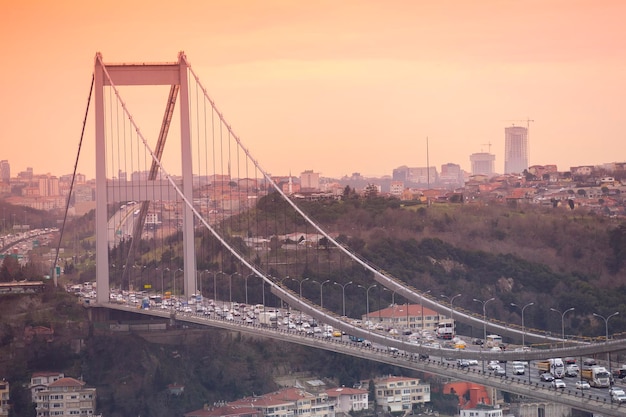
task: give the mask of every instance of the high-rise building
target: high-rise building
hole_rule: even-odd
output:
[[[9,160],[3,160],[1,161],[0,162],[0,181],[7,183],[11,182],[10,181],[10,165],[8,161]]]
[[[485,152],[478,153],[470,154],[471,168],[472,175],[483,175],[492,176],[495,174],[494,167],[495,155]]]
[[[319,173],[314,172],[311,170],[306,170],[300,174],[300,184],[301,190],[320,190],[319,179]]]
[[[528,129],[520,126],[513,126],[505,128],[505,163],[504,170],[505,174],[515,173],[519,174],[528,168],[529,164]]]

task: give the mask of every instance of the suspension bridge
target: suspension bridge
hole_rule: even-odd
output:
[[[97,292],[94,307],[120,310],[257,334],[482,384],[536,398],[558,402],[591,412],[603,410],[612,415],[626,415],[626,408],[613,404],[604,397],[547,390],[525,379],[495,378],[489,373],[458,368],[442,362],[419,360],[419,354],[482,360],[533,360],[551,357],[592,355],[625,350],[626,340],[615,340],[598,343],[568,340],[568,347],[557,347],[562,339],[550,334],[500,322],[457,308],[410,286],[369,262],[321,226],[302,209],[291,191],[291,181],[282,183],[262,167],[225,119],[181,51],[176,62],[119,64],[105,63],[101,54],[96,54],[92,87],[94,95],[96,135],[96,272]],[[248,278],[255,278],[261,285],[261,291],[254,291],[253,297],[266,304],[265,287],[279,301],[349,334],[364,337],[380,346],[390,346],[401,350],[402,355],[325,340],[317,340],[294,333],[165,311],[141,310],[111,303],[110,290],[159,289],[161,294],[169,292],[182,299],[193,297],[206,289],[205,274],[213,274],[213,286],[217,275],[229,276],[229,297],[232,302],[232,278],[238,276],[245,281],[245,302],[249,303]],[[419,304],[462,323],[513,338],[551,345],[552,349],[524,351],[448,350],[411,344],[400,339],[359,327],[345,317],[345,289],[356,276],[364,285],[369,313],[369,289],[375,286],[386,289],[412,303]],[[124,98],[123,89],[135,86],[155,86],[170,88],[164,96],[159,133],[153,139],[144,134]],[[331,311],[323,304],[323,290],[326,283],[342,286],[344,300],[342,312]],[[302,286],[305,282],[320,285],[320,304],[302,296]],[[298,282],[300,291],[289,288],[287,282]],[[330,192],[323,197],[338,198]]]

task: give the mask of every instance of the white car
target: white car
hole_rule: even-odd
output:
[[[575,385],[576,389],[580,389],[582,390],[589,389],[591,388],[589,383],[587,381],[579,380],[575,382]]]
[[[566,387],[566,386],[565,382],[561,379],[557,378],[552,381],[552,387],[556,389],[565,389]]]
[[[522,365],[514,365],[513,368],[513,375],[524,375],[525,373],[525,367]]]

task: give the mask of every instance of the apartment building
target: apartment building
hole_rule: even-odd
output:
[[[394,376],[389,376],[374,379],[376,401],[378,405],[382,407],[383,410],[391,412],[401,412],[414,409],[426,403],[430,402],[430,384],[421,382],[420,379]],[[362,381],[365,387],[370,381]]]
[[[358,412],[359,411],[368,409],[369,397],[369,392],[365,389],[350,388],[342,387],[335,388],[326,390],[329,401],[334,402],[335,404],[334,409],[336,413],[342,413],[346,414],[352,411]]]
[[[96,388],[87,388],[85,382],[73,378],[65,377],[57,380],[48,384],[47,388],[37,392],[35,401],[37,417],[72,416],[87,417],[95,415],[96,403]]]
[[[2,379],[0,382],[0,417],[6,417],[9,415],[10,401],[10,385],[6,380]]]

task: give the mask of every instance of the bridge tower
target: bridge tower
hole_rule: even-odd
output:
[[[97,303],[105,303],[109,301],[110,285],[109,280],[108,227],[107,204],[114,201],[113,196],[133,195],[136,200],[138,194],[141,201],[175,198],[172,188],[155,181],[149,187],[131,183],[123,187],[118,187],[112,182],[107,181],[106,156],[105,109],[105,87],[130,86],[149,86],[168,85],[178,90],[180,99],[180,143],[183,182],[182,186],[183,200],[192,201],[193,181],[188,82],[189,65],[183,52],[180,51],[177,62],[154,64],[143,63],[123,64],[105,64],[100,53],[96,53],[94,73],[96,162],[96,263]],[[182,218],[184,274],[184,294],[188,296],[195,291],[196,266],[194,248],[194,226],[193,212],[188,205],[183,204]]]

